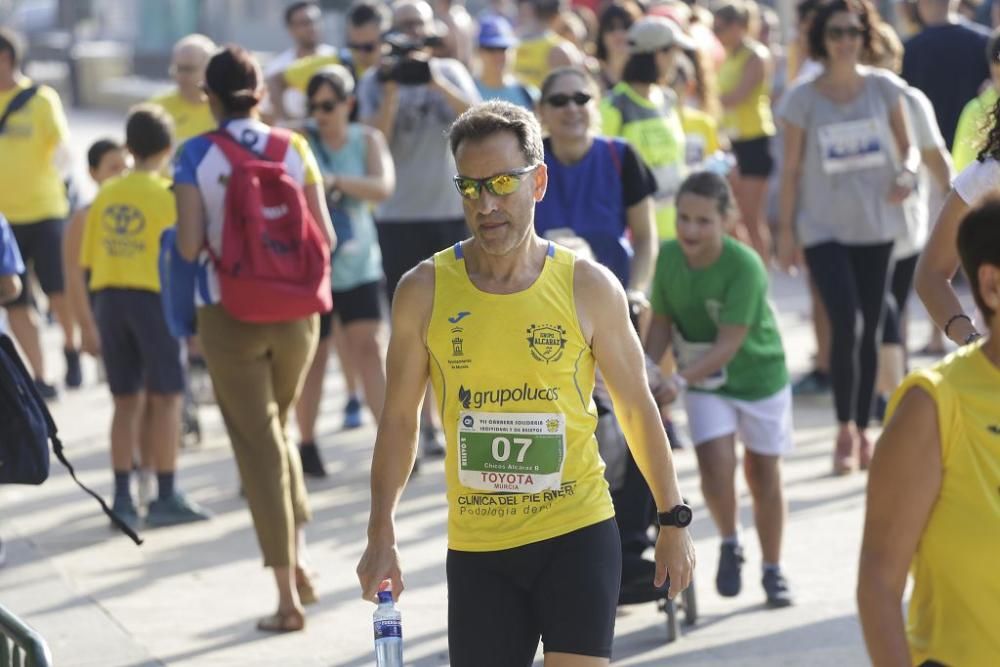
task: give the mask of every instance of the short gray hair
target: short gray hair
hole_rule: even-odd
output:
[[[541,128],[535,116],[525,108],[507,102],[494,100],[472,106],[457,118],[449,130],[448,134],[451,150],[454,156],[463,141],[480,141],[502,132],[509,132],[517,138],[521,151],[530,165],[539,164],[544,161],[544,152]]]

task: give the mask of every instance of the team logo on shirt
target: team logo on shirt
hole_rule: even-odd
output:
[[[112,205],[105,208],[102,220],[105,230],[114,235],[122,237],[135,236],[142,232],[146,224],[145,219],[141,211],[131,206],[122,204],[123,205]]]
[[[527,340],[530,353],[535,360],[550,363],[559,360],[563,355],[567,340],[565,336],[565,328],[559,325],[540,325],[532,324],[527,330]]]

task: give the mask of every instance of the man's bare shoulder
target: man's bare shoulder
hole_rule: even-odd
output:
[[[425,322],[429,320],[433,304],[435,280],[435,272],[433,259],[426,259],[412,269],[406,272],[398,284],[393,299],[393,322],[394,326],[408,322],[413,323]],[[397,321],[402,319],[406,322]]]
[[[574,285],[576,292],[586,300],[593,298],[604,300],[613,299],[617,292],[624,293],[618,280],[611,271],[602,265],[588,258],[582,257],[577,257],[574,266]]]

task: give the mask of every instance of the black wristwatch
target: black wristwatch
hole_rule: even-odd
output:
[[[693,517],[693,513],[690,506],[683,504],[678,504],[669,511],[658,513],[658,522],[659,526],[679,527],[686,527],[691,524]]]

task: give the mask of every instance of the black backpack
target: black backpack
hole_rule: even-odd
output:
[[[57,427],[11,340],[6,334],[0,334],[0,484],[24,484],[39,485],[48,478],[50,461],[49,452],[49,440],[57,459],[66,467],[74,481],[87,493],[96,499],[104,512],[116,526],[138,545],[143,541],[111,510],[100,496],[79,481],[72,466],[65,457],[62,444],[57,435]]]

